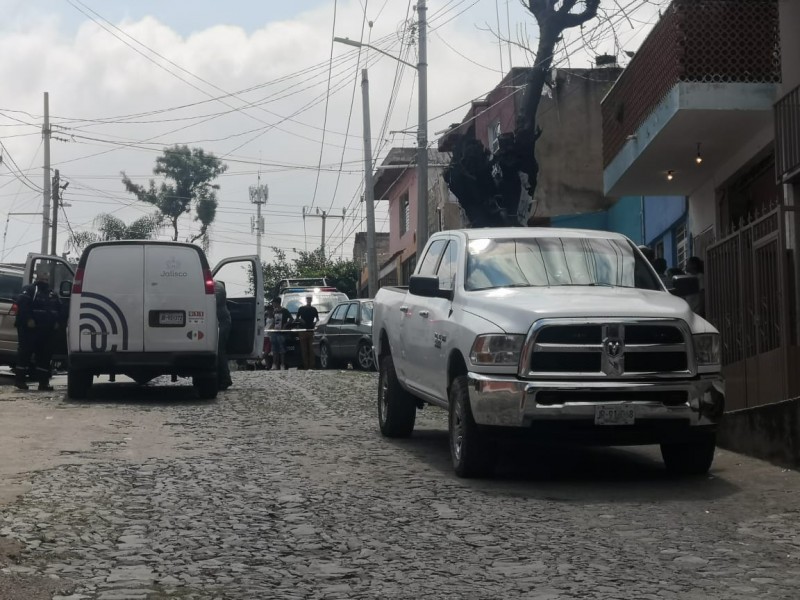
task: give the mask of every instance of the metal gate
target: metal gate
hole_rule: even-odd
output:
[[[727,409],[732,410],[762,405],[787,399],[789,394],[789,356],[792,334],[789,311],[791,282],[788,265],[786,237],[786,216],[793,207],[779,206],[748,223],[708,248],[705,272],[708,320],[717,327],[721,335],[723,368],[726,379]]]

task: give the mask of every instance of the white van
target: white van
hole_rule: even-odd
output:
[[[263,346],[263,324],[256,316],[264,312],[263,275],[256,256],[233,257],[223,260],[212,271],[202,250],[193,244],[136,240],[95,243],[86,248],[81,257],[72,283],[67,328],[68,363],[68,395],[72,398],[86,398],[96,374],[125,374],[142,384],[160,375],[190,377],[200,398],[214,398],[217,393],[216,365],[218,336],[214,279],[225,266],[232,265],[241,269],[254,285],[248,286],[252,293],[245,297],[227,298],[233,325],[227,349],[230,359],[258,357]],[[58,260],[51,257],[41,257],[49,261]]]

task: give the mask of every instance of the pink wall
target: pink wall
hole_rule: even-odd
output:
[[[390,227],[389,252],[390,256],[401,250],[405,250],[404,258],[413,253],[416,247],[415,233],[417,228],[417,176],[415,168],[410,168],[403,173],[389,191],[389,207]],[[409,195],[410,221],[405,235],[400,236],[400,216],[401,204],[400,199],[406,191]]]

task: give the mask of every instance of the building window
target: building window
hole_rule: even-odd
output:
[[[408,192],[405,192],[400,199],[400,235],[402,236],[406,234],[409,228],[410,220],[410,205]]]
[[[489,125],[488,132],[488,136],[489,146],[492,153],[496,153],[499,148],[499,136],[502,134],[500,122],[501,121],[497,120]]]
[[[689,246],[689,241],[688,239],[686,225],[683,224],[676,227],[675,232],[676,265],[676,266],[682,269],[685,268],[686,262],[688,258]]]
[[[401,278],[402,280],[400,285],[408,285],[411,276],[414,272],[416,265],[416,255],[414,255],[402,263],[401,272]]]
[[[656,258],[665,258],[664,248],[664,244],[663,240],[658,242],[657,242],[655,246],[655,254]]]

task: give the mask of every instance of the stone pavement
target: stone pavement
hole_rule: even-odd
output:
[[[234,386],[215,402],[194,401],[190,388],[171,386],[139,388],[130,384],[101,385],[95,400],[65,402],[62,387],[53,395],[0,391],[0,409],[14,417],[0,421],[0,437],[15,442],[22,453],[34,443],[35,427],[19,428],[12,421],[33,414],[59,431],[64,453],[42,441],[59,459],[30,467],[45,469],[29,474],[21,498],[0,508],[0,540],[21,545],[15,559],[0,563],[0,580],[56,582],[59,590],[13,597],[112,600],[158,598],[383,598],[690,599],[798,598],[800,594],[800,475],[720,450],[710,478],[669,479],[655,449],[607,449],[507,448],[497,478],[481,481],[458,480],[450,471],[444,411],[428,408],[419,415],[417,432],[409,440],[384,440],[377,431],[375,408],[376,374],[350,371],[234,372]]]

